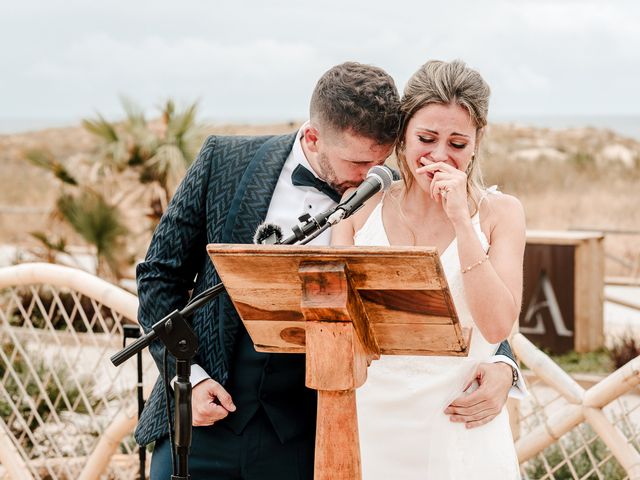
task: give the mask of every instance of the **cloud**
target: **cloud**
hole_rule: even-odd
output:
[[[416,0],[393,3],[371,0],[367,4],[330,0],[317,4],[278,1],[209,2],[202,0],[139,2],[114,0],[106,4],[56,0],[5,2],[0,9],[0,61],[3,66],[2,89],[5,94],[1,116],[84,116],[96,109],[109,114],[119,114],[118,94],[126,94],[148,108],[170,95],[188,102],[201,97],[203,114],[216,118],[275,119],[304,118],[309,97],[317,78],[332,65],[349,59],[376,64],[390,71],[401,88],[416,68],[430,58],[461,58],[479,70],[493,88],[493,112],[526,113],[640,113],[640,100],[627,94],[640,80],[640,65],[636,49],[640,42],[640,30],[636,26],[640,5],[636,2],[499,0],[435,3]]]

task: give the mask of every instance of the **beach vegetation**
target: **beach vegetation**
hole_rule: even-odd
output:
[[[539,455],[523,465],[524,480],[537,480],[541,479],[558,480],[591,479],[624,480],[627,476],[625,470],[611,454],[609,449],[602,439],[598,436],[588,424],[584,423],[548,447]]]
[[[139,250],[134,240],[140,237],[140,243],[147,243],[149,234],[159,221],[184,174],[195,157],[205,135],[197,120],[197,101],[179,109],[171,98],[160,105],[158,118],[148,121],[143,110],[124,96],[121,100],[125,116],[120,122],[108,121],[101,113],[82,122],[83,129],[96,139],[93,150],[86,155],[56,156],[46,148],[27,149],[23,156],[30,163],[52,174],[59,184],[59,191],[51,209],[47,227],[43,230],[32,230],[29,235],[40,244],[39,257],[52,262],[62,253],[69,253],[67,247],[71,236],[91,246],[95,255],[95,274],[116,281],[128,275]]]

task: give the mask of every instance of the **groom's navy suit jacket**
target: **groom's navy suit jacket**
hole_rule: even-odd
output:
[[[209,137],[177,190],[153,236],[145,261],[136,268],[140,303],[138,318],[145,331],[171,311],[182,308],[188,302],[188,291],[194,296],[219,282],[219,278],[206,253],[207,243],[251,243],[256,228],[265,218],[279,175],[290,152],[295,138],[295,134],[258,137]],[[192,327],[199,340],[199,349],[195,361],[215,380],[225,385],[231,376],[236,379],[260,377],[253,374],[246,376],[234,370],[235,348],[247,342],[238,341],[247,334],[228,296],[223,294],[197,311],[192,318]],[[162,380],[158,378],[136,427],[135,438],[139,444],[145,445],[169,433]],[[281,404],[280,408],[291,408],[291,418],[277,412],[269,418],[285,424],[276,428],[283,442],[315,424],[315,415],[305,413],[316,406],[307,401],[303,411],[296,400],[290,406]],[[155,341],[149,348],[161,372],[164,347]],[[304,360],[301,354],[297,360],[289,354],[294,370],[304,369]],[[169,376],[174,377],[174,359],[169,355]],[[300,379],[300,388],[304,389],[304,375]],[[292,222],[299,212],[291,211]]]
[[[207,243],[251,243],[256,228],[265,218],[277,180],[294,142],[295,134],[281,136],[261,137],[209,137],[176,192],[154,235],[145,260],[137,269],[138,288],[140,304],[138,315],[140,323],[146,331],[157,321],[170,312],[185,305],[188,299],[188,291],[193,289],[193,296],[221,281],[205,251]],[[212,378],[224,385],[229,378],[230,366],[239,335],[245,334],[242,324],[228,296],[223,294],[196,312],[192,319],[192,327],[199,340],[199,350],[194,362],[199,364]],[[135,434],[138,444],[145,445],[168,433],[167,419],[162,381],[160,377],[154,387],[139,421]],[[161,372],[163,346],[156,341],[149,348]],[[299,212],[292,212],[292,219]],[[168,365],[173,365],[172,357]],[[174,375],[173,367],[170,376]]]

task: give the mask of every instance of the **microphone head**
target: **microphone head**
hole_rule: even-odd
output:
[[[381,190],[385,191],[390,187],[393,181],[393,172],[388,167],[384,166],[374,166],[367,172],[367,177],[374,177],[379,180],[381,186]]]
[[[253,244],[275,244],[280,243],[283,237],[281,227],[275,224],[269,223],[264,222],[258,226],[254,235],[253,240]]]

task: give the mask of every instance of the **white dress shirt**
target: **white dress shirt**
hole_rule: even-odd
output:
[[[291,179],[292,172],[298,165],[302,165],[318,176],[309,163],[301,146],[302,128],[296,137],[295,141],[278,179],[271,202],[269,206],[265,222],[281,226],[284,239],[292,234],[291,227],[299,223],[297,219],[305,212],[313,216],[338,205],[330,197],[312,187],[294,186]],[[330,244],[330,228],[307,244],[312,245],[326,246]]]

